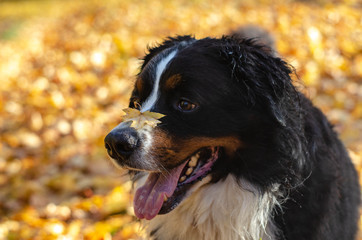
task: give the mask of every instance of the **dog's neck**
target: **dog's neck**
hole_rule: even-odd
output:
[[[169,213],[164,215],[159,215],[147,223],[146,229],[150,239],[164,240],[173,239],[175,240],[180,239],[198,240],[209,239],[234,240],[238,239],[243,240],[271,240],[275,239],[276,229],[273,223],[270,219],[274,207],[278,206],[277,196],[279,187],[275,187],[261,196],[254,186],[246,181],[242,180],[238,183],[234,177],[229,175],[226,179],[212,184],[204,184],[209,182],[210,178],[205,178],[194,186],[188,197],[184,199],[178,207]]]

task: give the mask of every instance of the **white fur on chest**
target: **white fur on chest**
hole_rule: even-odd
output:
[[[277,187],[262,195],[259,194],[255,187],[246,181],[241,180],[239,185],[233,176],[229,175],[225,180],[216,183],[203,185],[209,181],[208,177],[193,186],[193,190],[188,197],[183,200],[179,206],[168,214],[157,216],[146,224],[146,228],[149,234],[153,233],[151,239],[164,240],[195,240],[209,240],[213,239],[228,240],[271,240],[275,239],[276,228],[270,220],[273,208],[278,205],[277,196],[278,191]]]

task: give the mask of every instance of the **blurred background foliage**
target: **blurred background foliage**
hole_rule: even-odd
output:
[[[141,229],[133,214],[130,192],[131,185],[121,171],[114,168],[108,160],[103,145],[103,138],[120,120],[121,110],[126,106],[135,75],[148,44],[152,45],[169,35],[184,34],[193,34],[198,38],[209,36],[220,36],[247,24],[259,25],[272,33],[276,41],[276,46],[281,55],[295,67],[301,79],[302,90],[325,112],[346,145],[359,172],[362,168],[362,33],[361,3],[357,0],[333,1],[292,1],[284,0],[240,1],[226,0],[204,1],[199,0],[137,1],[126,0],[82,1],[60,0],[0,1],[0,239],[135,239],[143,234]]]

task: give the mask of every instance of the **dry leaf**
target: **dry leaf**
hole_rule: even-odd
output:
[[[154,127],[158,126],[156,125],[162,122],[158,120],[166,115],[162,115],[164,114],[149,111],[141,112],[139,110],[131,108],[127,108],[122,110],[127,114],[123,118],[125,122],[128,121],[132,121],[131,127],[135,128],[136,129],[140,129],[147,125]]]

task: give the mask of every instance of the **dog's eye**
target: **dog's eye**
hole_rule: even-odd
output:
[[[196,108],[196,104],[193,103],[187,100],[180,100],[180,103],[179,101],[178,106],[179,110],[186,112],[188,112],[194,110]]]

